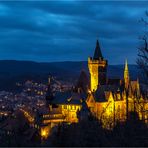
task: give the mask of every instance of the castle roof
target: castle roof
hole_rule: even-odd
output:
[[[94,94],[95,101],[99,102],[103,102],[108,101],[106,99],[105,92],[103,87],[99,87]]]
[[[59,92],[55,94],[55,97],[53,101],[55,104],[62,104],[67,102],[67,98],[68,100],[71,96],[71,91],[68,91],[64,92]]]
[[[100,58],[103,59],[103,58],[100,47],[98,40],[97,39],[96,46],[93,59],[95,60],[99,60]]]
[[[79,77],[76,87],[81,89],[83,92],[87,92],[88,87],[89,83],[89,80],[87,75],[85,71],[86,70],[82,70]]]
[[[100,85],[94,94],[94,97],[96,102],[104,102],[108,101],[110,94],[111,92],[113,95],[113,97],[115,101],[121,100],[122,98],[120,88],[118,86],[110,85],[102,85],[101,87]]]
[[[80,94],[68,91],[66,92],[61,92],[56,94],[55,96],[54,103],[59,104],[71,104],[80,105],[81,103],[82,96]]]

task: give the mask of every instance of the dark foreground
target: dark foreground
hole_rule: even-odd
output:
[[[29,126],[28,122],[27,121],[23,116],[22,114],[18,114],[15,118],[12,124],[16,124],[14,131],[10,134],[7,133],[0,136],[0,140],[1,146],[20,146],[18,147],[32,146],[37,147],[37,146],[68,147],[78,147],[76,146],[82,147],[103,146],[108,147],[112,146],[112,147],[116,146],[120,147],[124,146],[125,147],[138,147],[136,146],[143,147],[147,147],[148,145],[148,129],[145,123],[144,123],[137,118],[137,116],[132,113],[131,116],[130,120],[124,123],[119,123],[112,129],[114,130],[108,130],[104,129],[101,127],[101,123],[95,119],[91,117],[88,120],[82,121],[76,124],[66,125],[62,124],[57,127],[57,131],[52,134],[45,140],[41,140],[41,138],[37,130],[35,130]]]

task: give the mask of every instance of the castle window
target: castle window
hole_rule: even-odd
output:
[[[67,107],[68,106],[64,105],[64,109],[67,109]]]

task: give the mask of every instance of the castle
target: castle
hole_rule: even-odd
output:
[[[80,122],[78,121],[86,119],[90,113],[95,117],[102,122],[102,126],[109,129],[115,125],[117,121],[122,122],[129,118],[129,112],[133,111],[138,113],[140,119],[148,123],[148,107],[147,94],[143,94],[141,91],[141,87],[138,79],[135,81],[131,81],[130,78],[127,60],[125,64],[124,75],[124,79],[113,79],[107,78],[107,71],[108,61],[103,58],[99,43],[97,40],[94,56],[88,58],[88,65],[90,76],[90,81],[84,71],[81,72],[78,82],[73,90],[65,92],[60,92],[54,95],[53,95],[51,87],[51,81],[49,78],[49,83],[47,95],[46,97],[47,107],[43,112],[37,112],[39,118],[36,119],[36,127],[40,124],[42,125],[41,132],[41,136],[46,136],[50,125],[51,128],[62,122],[66,123]]]
[[[113,126],[117,121],[122,122],[129,118],[129,112],[137,112],[139,116],[140,120],[145,119],[145,122],[147,122],[148,116],[148,111],[147,113],[148,107],[147,96],[141,93],[141,89],[140,87],[139,80],[133,81],[130,80],[130,76],[129,73],[127,60],[126,59],[124,73],[124,78],[122,79],[111,79],[107,78],[107,60],[104,59],[102,55],[98,41],[97,42],[93,59],[92,57],[88,58],[88,64],[90,75],[90,88],[87,99],[86,101],[89,108],[93,114],[98,119],[103,122],[103,126],[107,128],[109,128]]]

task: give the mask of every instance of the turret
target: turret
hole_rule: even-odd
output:
[[[124,75],[124,79],[125,87],[127,90],[129,85],[129,80],[130,80],[129,76],[128,63],[126,59],[125,64]]]
[[[107,68],[107,60],[104,59],[101,52],[100,46],[98,41],[97,39],[96,46],[93,58],[91,57],[88,58],[88,66],[90,74],[90,87],[91,91],[96,91],[96,89],[97,89],[99,85],[103,85],[106,84],[106,80]]]

